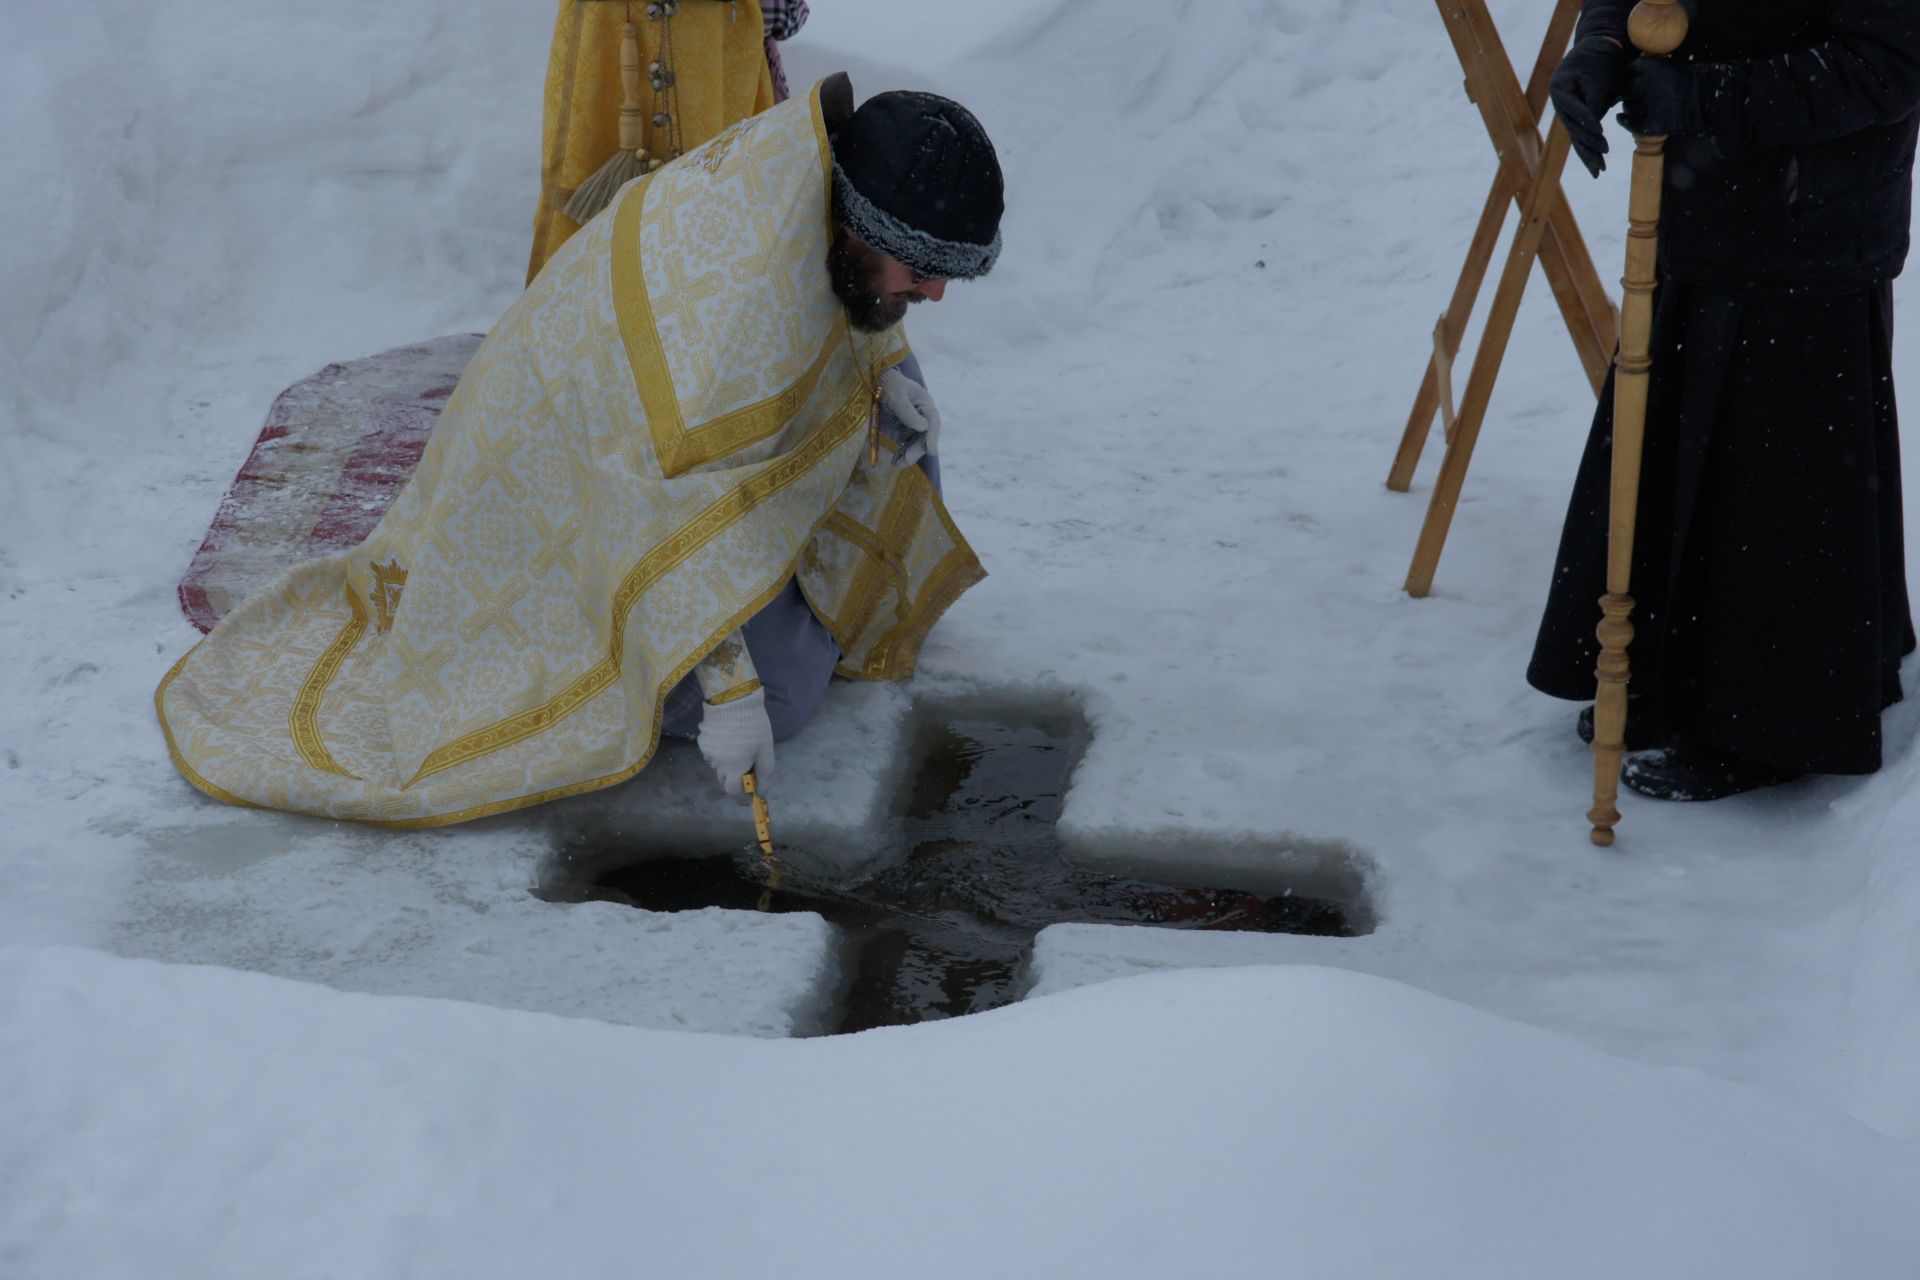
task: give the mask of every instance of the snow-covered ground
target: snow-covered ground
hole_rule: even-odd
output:
[[[682,749],[630,785],[557,811],[403,835],[215,807],[175,777],[151,714],[151,687],[194,638],[172,591],[275,392],[330,360],[489,324],[519,289],[530,225],[549,6],[501,0],[0,4],[0,867],[0,1129],[0,1275],[629,1274],[642,1259],[669,1275],[922,1273],[1269,1274],[1285,1267],[1360,1275],[1912,1275],[1920,1250],[1910,1213],[1920,1179],[1920,805],[1914,707],[1890,712],[1887,770],[1694,808],[1633,802],[1610,853],[1586,843],[1588,763],[1567,707],[1533,695],[1520,678],[1592,398],[1543,286],[1534,281],[1431,599],[1400,592],[1435,460],[1408,496],[1381,485],[1493,164],[1437,15],[1424,0],[823,1],[788,59],[796,82],[844,65],[860,90],[930,86],[969,103],[994,135],[1009,177],[1006,253],[994,275],[913,313],[912,336],[944,410],[948,501],[992,573],[935,632],[913,691],[848,686],[782,755],[775,815],[823,857],[867,858],[893,786],[911,697],[1072,702],[1092,727],[1061,829],[1090,863],[1206,856],[1260,879],[1364,873],[1379,927],[1354,941],[1056,926],[1036,946],[1034,999],[998,1014],[827,1043],[766,1041],[811,1025],[829,958],[817,920],[543,904],[527,892],[558,833],[586,823],[689,832],[735,822]],[[1568,185],[1605,278],[1621,259],[1624,176]],[[1493,0],[1516,59],[1531,61],[1542,5]],[[1911,398],[1920,363],[1904,338],[1895,355]]]
[[[259,977],[53,949],[0,955],[0,1045],[17,1064],[0,1105],[11,1156],[0,1182],[0,1271],[19,1276],[873,1276],[1136,1276],[1779,1277],[1908,1275],[1920,1248],[1920,1153],[1857,1125],[1699,1074],[1639,1066],[1375,978],[1308,967],[1161,974],[1018,1006],[948,1026],[776,1043],[652,1032],[439,1001],[368,997]],[[70,1077],[76,1060],[123,1087],[82,1093]]]

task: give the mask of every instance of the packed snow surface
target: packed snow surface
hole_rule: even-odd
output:
[[[1431,599],[1401,592],[1439,446],[1409,496],[1381,485],[1495,163],[1437,15],[1423,0],[822,1],[788,59],[796,83],[844,66],[860,91],[926,86],[967,102],[993,135],[1008,176],[1005,252],[994,274],[913,312],[909,330],[943,411],[948,504],[992,573],[935,631],[913,689],[845,686],[781,756],[775,824],[822,859],[862,862],[894,797],[912,700],[1073,706],[1091,729],[1060,830],[1087,863],[1288,881],[1364,876],[1378,929],[1343,941],[1063,925],[1040,936],[1030,1002],[988,1017],[828,1042],[777,1039],[810,1028],[835,965],[819,921],[546,904],[528,893],[556,842],[581,828],[710,834],[742,823],[683,747],[628,785],[567,807],[438,832],[384,833],[216,806],[176,778],[151,713],[152,686],[194,639],[173,590],[275,393],[330,361],[490,324],[519,290],[530,231],[550,5],[502,0],[6,3],[0,95],[0,882],[0,1275],[659,1274],[1137,1274],[1911,1276],[1920,1110],[1920,791],[1912,704],[1889,712],[1887,769],[1698,807],[1628,801],[1614,851],[1586,844],[1589,765],[1571,717],[1520,680],[1592,397],[1544,286],[1530,290]],[[1606,279],[1623,256],[1625,177],[1567,185]],[[1492,0],[1515,61],[1530,66],[1544,6]],[[1911,399],[1920,367],[1905,336],[1895,362]]]
[[[369,997],[229,971],[166,966],[56,948],[0,952],[0,1047],[18,1064],[0,1109],[12,1156],[0,1178],[0,1260],[12,1274],[78,1276],[849,1276],[1353,1275],[1535,1278],[1901,1276],[1920,1251],[1920,1153],[1854,1121],[1686,1071],[1638,1066],[1381,979],[1309,966],[1148,975],[957,1021],[845,1038],[775,1042],[649,1031],[436,1001]]]

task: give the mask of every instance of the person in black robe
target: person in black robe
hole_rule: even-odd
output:
[[[1694,0],[1688,41],[1671,59],[1639,58],[1625,34],[1633,0],[1586,0],[1574,45],[1552,81],[1553,101],[1581,159],[1596,176],[1604,166],[1603,115],[1619,101],[1622,123],[1639,134],[1669,134],[1651,351],[1653,359],[1632,575],[1633,621],[1626,785],[1660,799],[1711,799],[1813,773],[1867,774],[1881,767],[1881,710],[1901,697],[1899,662],[1916,647],[1905,580],[1897,422],[1892,374],[1892,282],[1907,257],[1920,89],[1920,0]],[[1556,698],[1594,697],[1599,595],[1604,594],[1614,384],[1609,374],[1575,484],[1527,680]],[[1592,739],[1591,708],[1578,719],[1581,736]]]

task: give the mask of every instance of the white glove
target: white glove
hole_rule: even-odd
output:
[[[775,772],[775,753],[772,726],[766,710],[764,690],[756,688],[750,693],[722,704],[705,706],[697,737],[698,747],[726,792],[745,802],[747,798],[742,783],[743,774],[755,772],[757,784],[763,786]]]
[[[923,456],[937,456],[941,422],[939,411],[930,393],[896,366],[884,372],[879,380],[884,403],[906,430],[907,436],[894,460],[896,466],[911,466]]]

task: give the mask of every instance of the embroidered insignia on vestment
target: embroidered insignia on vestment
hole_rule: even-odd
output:
[[[399,565],[397,559],[392,559],[386,565],[370,562],[375,584],[368,594],[376,617],[376,629],[379,634],[385,634],[391,629],[399,607],[401,596],[407,577],[407,571]]]

